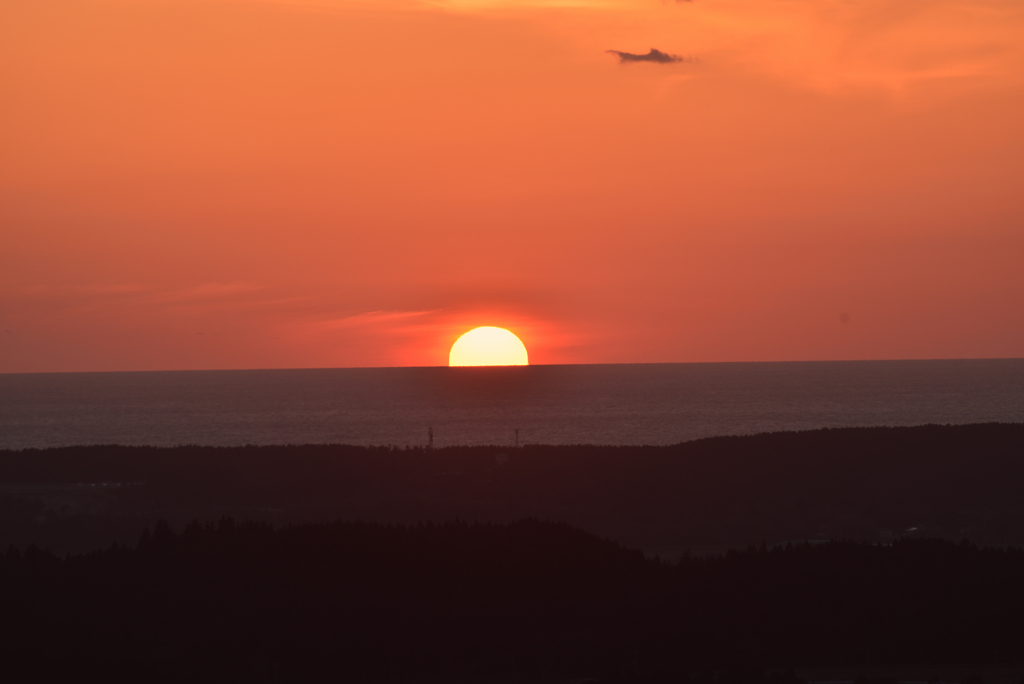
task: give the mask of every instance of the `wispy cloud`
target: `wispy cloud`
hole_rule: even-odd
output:
[[[240,295],[245,295],[265,289],[261,286],[253,283],[235,281],[237,282],[210,282],[187,288],[179,289],[162,296],[163,301],[205,301],[236,297]]]
[[[524,9],[530,10],[535,9],[543,10],[548,9],[613,9],[630,6],[630,0],[422,0],[424,6],[440,7],[450,11],[471,12],[483,12],[491,10]]]
[[[691,57],[684,57],[663,52],[652,47],[647,54],[638,54],[615,50],[607,50],[606,53],[618,55],[620,63],[645,62],[650,62],[664,64],[679,62],[691,62],[695,60]]]
[[[366,326],[401,323],[433,313],[433,311],[385,311],[381,310],[357,314],[337,319],[332,319],[318,322],[315,327],[331,329],[353,328]]]

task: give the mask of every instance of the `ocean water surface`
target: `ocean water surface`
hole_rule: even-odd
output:
[[[431,429],[435,446],[485,444],[514,445],[517,431],[519,444],[669,444],[709,436],[846,426],[909,425],[929,423],[1024,422],[1024,360],[905,361],[604,365],[537,366],[500,368],[396,368],[32,374],[0,374],[0,448],[13,449],[83,444],[210,445],[341,443],[364,445],[424,445]]]

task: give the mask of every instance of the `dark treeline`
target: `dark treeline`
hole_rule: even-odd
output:
[[[181,525],[193,519],[215,520],[225,515],[284,524],[350,519],[412,524],[422,520],[468,519],[506,522],[525,517],[561,520],[630,545],[646,547],[722,547],[812,539],[882,541],[903,535],[965,539],[984,544],[1024,544],[1024,424],[982,424],[978,425],[835,429],[706,439],[665,447],[531,446],[521,448],[475,447],[393,449],[330,445],[220,448],[95,446],[0,452],[0,546],[34,543],[60,551],[78,551],[134,541],[143,527],[160,517]]]
[[[664,562],[563,524],[522,521],[507,525],[450,523],[409,527],[343,522],[276,529],[267,523],[191,524],[179,533],[161,523],[133,548],[119,547],[61,558],[34,548],[0,557],[0,647],[5,677],[12,681],[78,680],[99,674],[109,681],[244,681],[461,680],[566,678],[713,683],[706,671],[727,669],[735,684],[769,684],[755,672],[809,666],[1024,662],[1024,552],[931,540],[901,540],[891,546],[845,543],[788,545]],[[771,684],[796,684],[793,676],[774,675]]]

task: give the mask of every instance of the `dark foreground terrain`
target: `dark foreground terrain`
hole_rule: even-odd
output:
[[[684,550],[717,549],[796,540],[855,540],[887,543],[902,537],[929,537],[993,545],[1024,544],[1024,424],[983,424],[979,425],[841,429],[705,439],[666,447],[529,446],[517,449],[485,447],[391,449],[331,445],[227,448],[96,446],[0,452],[0,546],[35,544],[58,552],[83,551],[136,541],[142,529],[163,518],[180,527],[192,520],[215,521],[226,515],[284,525],[351,519],[408,524],[456,519],[507,522],[527,517],[563,521],[632,546],[674,557]]]
[[[1024,660],[1024,424],[828,430],[708,439],[667,447],[563,447],[404,449],[313,446],[166,449],[110,446],[0,452],[0,549],[13,545],[0,560],[0,674],[6,681],[217,682],[422,681],[672,681],[681,684],[800,684],[800,678],[840,682],[862,674],[983,684],[973,673],[986,672],[989,684],[1020,683]]]
[[[276,528],[268,524],[223,522],[173,531],[165,523],[144,534],[137,545],[60,558],[33,548],[0,556],[0,656],[6,681],[180,681],[301,682],[380,680],[415,681],[496,681],[591,678],[601,680],[716,684],[710,672],[719,671],[718,684],[797,684],[789,667],[940,667],[1024,663],[1024,552],[931,540],[900,540],[890,546],[840,542],[751,549],[666,563],[563,524],[522,521],[507,525],[455,523],[401,527],[355,522]]]

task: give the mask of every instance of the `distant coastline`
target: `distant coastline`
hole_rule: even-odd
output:
[[[705,437],[858,426],[1024,422],[1024,360],[883,361],[541,366],[502,368],[393,368],[18,375],[0,375],[0,449],[96,444],[241,446],[248,444],[332,444],[426,446],[432,433],[434,446],[505,445],[524,444],[563,444],[668,445]]]

